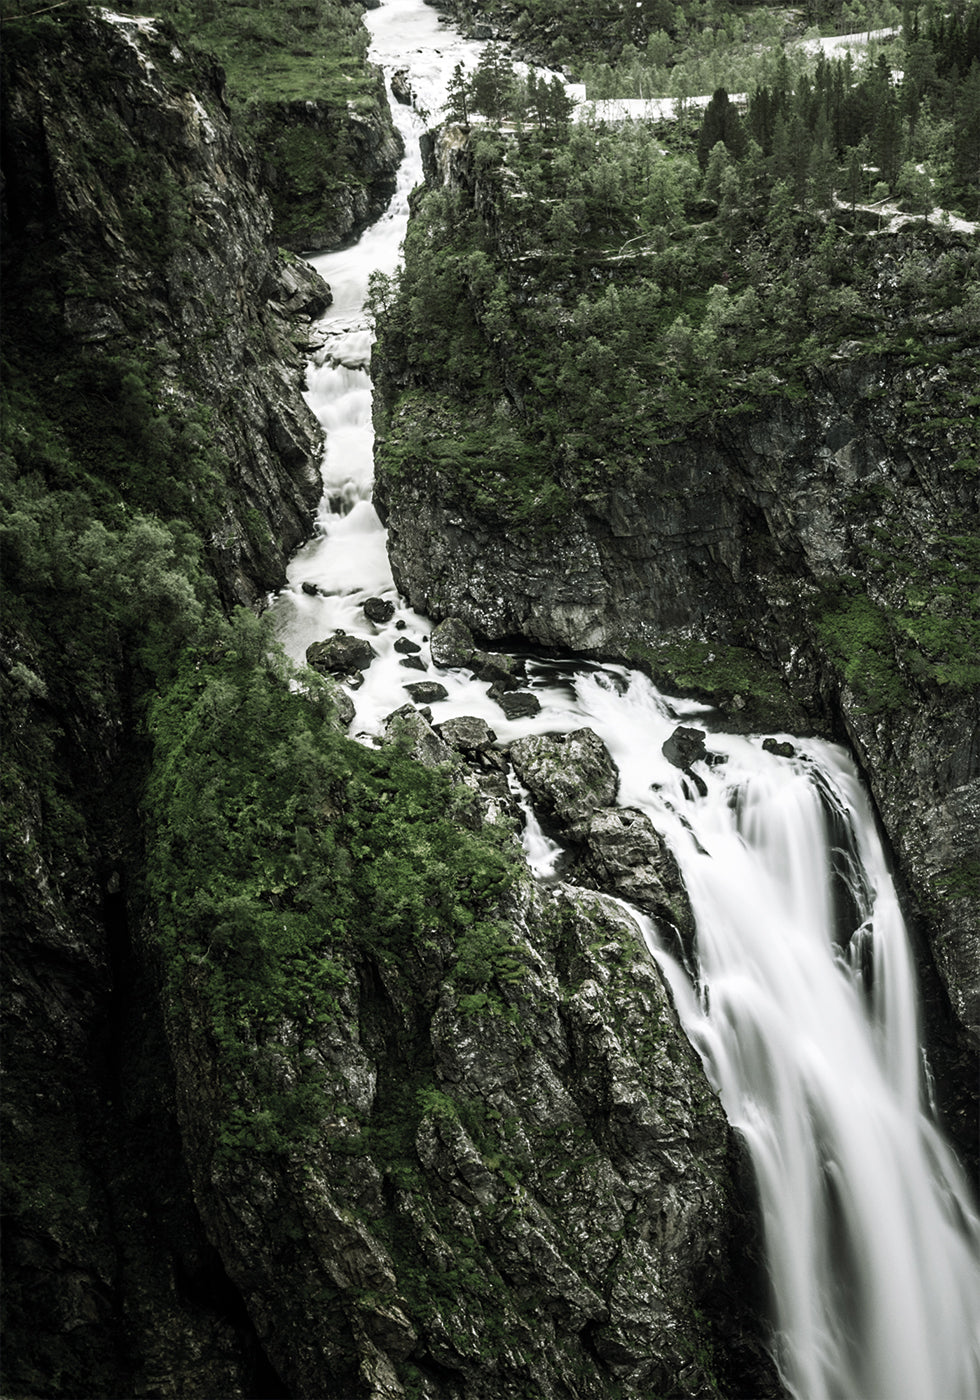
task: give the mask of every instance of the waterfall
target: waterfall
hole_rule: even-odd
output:
[[[508,721],[481,683],[465,673],[433,669],[427,647],[431,623],[398,598],[388,565],[383,530],[371,503],[370,326],[363,310],[370,271],[395,269],[408,215],[408,194],[422,174],[417,142],[431,112],[435,121],[454,64],[474,65],[481,46],[458,38],[422,0],[390,0],[364,17],[372,36],[372,58],[389,70],[407,66],[418,111],[392,103],[408,151],[391,208],[354,249],[312,259],[335,293],[308,381],[308,400],[327,430],[323,500],[314,537],[292,560],[286,588],[272,601],[279,634],[294,660],[337,628],[370,638],[377,653],[354,700],[353,734],[369,739],[408,697],[403,687],[423,673],[405,673],[393,645],[400,636],[415,641],[422,663],[449,691],[431,707],[436,721],[463,714],[486,718],[502,744],[527,733],[564,732],[588,725],[603,739],[620,769],[620,802],[644,810],[673,849],[697,920],[697,986],[661,945],[651,921],[635,916],[672,987],[682,1020],[729,1115],[749,1144],[758,1182],[771,1279],[777,1358],[789,1390],[801,1400],[974,1400],[980,1393],[980,1224],[959,1168],[924,1106],[914,972],[900,910],[866,795],[846,752],[825,742],[792,740],[792,758],[767,752],[758,738],[709,733],[712,762],[696,765],[703,793],[665,760],[660,746],[680,721],[712,727],[706,706],[660,695],[646,678],[623,668],[529,663],[529,683],[542,705],[534,718]],[[532,868],[552,880],[560,853],[531,815],[526,838]],[[391,600],[396,613],[383,627],[367,620],[362,605],[371,595]]]

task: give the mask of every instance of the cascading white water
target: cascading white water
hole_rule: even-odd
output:
[[[712,765],[698,764],[704,795],[662,756],[661,747],[679,720],[705,720],[705,707],[660,696],[646,678],[621,668],[528,666],[541,711],[532,718],[509,722],[481,684],[466,673],[433,669],[426,647],[430,623],[399,600],[388,568],[384,532],[370,502],[372,455],[368,361],[372,333],[363,309],[371,270],[393,271],[406,225],[408,193],[422,173],[418,147],[424,116],[392,103],[408,149],[392,207],[355,248],[313,260],[334,291],[320,353],[308,372],[309,401],[328,431],[323,500],[315,537],[293,558],[288,585],[273,603],[279,634],[294,659],[338,628],[370,638],[378,654],[354,699],[354,734],[375,735],[421,673],[405,671],[393,643],[408,636],[450,695],[432,706],[435,721],[465,714],[486,718],[503,744],[523,734],[568,731],[588,724],[602,737],[620,768],[620,802],[645,810],[677,856],[697,919],[698,987],[662,946],[650,921],[636,916],[673,987],[679,1012],[733,1123],[745,1134],[755,1165],[765,1226],[780,1368],[799,1400],[974,1400],[980,1393],[980,1226],[958,1165],[923,1108],[915,988],[907,936],[869,806],[852,764],[842,750],[817,741],[796,742],[792,759],[765,752],[759,739],[711,734]],[[407,68],[418,107],[436,117],[454,64],[475,64],[481,46],[456,37],[421,0],[391,0],[366,15],[376,63]],[[531,820],[528,841],[532,869],[551,878],[558,852]],[[373,594],[393,601],[396,616],[383,627],[367,621],[362,603]]]
[[[725,760],[697,766],[707,792],[702,798],[664,760],[659,748],[677,721],[646,679],[634,676],[625,695],[593,676],[582,683],[591,722],[620,764],[622,802],[641,807],[666,836],[680,864],[697,920],[700,997],[683,971],[655,948],[671,980],[687,1033],[700,1050],[732,1122],[745,1132],[755,1163],[764,1215],[781,1365],[792,1391],[807,1400],[964,1400],[980,1394],[980,1228],[959,1169],[932,1122],[922,1113],[914,977],[906,932],[866,796],[847,756],[837,747],[809,739],[791,759],[766,753],[758,741],[711,735],[711,749]],[[835,874],[848,885],[849,920],[842,928],[833,897]]]

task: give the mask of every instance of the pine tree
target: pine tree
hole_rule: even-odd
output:
[[[893,188],[901,165],[902,149],[902,130],[901,117],[885,55],[880,55],[873,76],[868,80],[875,115],[871,135],[872,156],[881,173],[881,178]]]
[[[739,159],[744,152],[746,141],[738,111],[731,102],[725,89],[719,87],[714,93],[706,109],[699,136],[697,156],[702,170],[706,169],[715,145],[720,140],[734,159]]]
[[[853,211],[864,196],[864,176],[859,151],[853,146],[850,151],[844,185],[844,194]]]
[[[450,120],[464,126],[469,124],[468,106],[469,90],[467,80],[461,63],[457,63],[447,86],[447,98],[445,109]]]
[[[500,124],[509,113],[511,95],[516,83],[514,70],[499,45],[491,43],[486,46],[477,67],[474,71],[470,87],[471,102],[473,109],[485,115],[491,123]]]
[[[954,123],[952,172],[954,181],[966,195],[971,214],[976,213],[980,205],[980,61],[974,60],[967,75],[958,88]]]
[[[724,174],[731,164],[731,158],[723,142],[719,140],[711,151],[704,177],[703,190],[705,198],[716,202],[720,200],[722,189],[722,183]]]

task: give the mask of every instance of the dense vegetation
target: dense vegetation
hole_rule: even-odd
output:
[[[613,7],[601,0],[466,0],[448,0],[448,6],[459,25],[486,39],[493,33],[513,41],[522,53],[552,65],[560,66],[578,80],[594,65],[615,65],[626,69],[653,56],[662,64],[684,66],[694,54],[721,53],[728,44],[797,35],[807,26],[818,26],[826,34],[854,33],[901,23],[902,9],[890,0],[808,0],[797,10],[753,3],[731,3],[727,0],[634,0]],[[691,91],[708,91],[715,83]]]
[[[850,61],[818,61],[811,77],[781,62],[743,110],[718,89],[707,108],[667,123],[569,124],[567,113],[539,115],[541,87],[512,75],[508,99],[490,96],[480,71],[450,97],[451,112],[503,110],[514,130],[474,125],[456,185],[428,190],[409,231],[404,274],[373,284],[389,411],[378,446],[381,470],[395,474],[432,463],[450,489],[535,531],[551,529],[568,501],[587,504],[668,459],[671,441],[806,393],[810,374],[843,358],[871,356],[942,372],[941,403],[904,404],[909,433],[953,447],[964,482],[976,479],[976,344],[980,250],[976,237],[915,218],[893,233],[869,201],[892,198],[913,215],[940,198],[966,214],[980,209],[976,161],[980,108],[971,104],[980,64],[958,46],[964,34],[976,43],[978,6],[958,20],[956,60],[944,25],[932,22],[908,42],[909,73],[897,84],[883,60],[856,71]],[[918,673],[955,686],[976,683],[978,646],[976,522],[966,508],[926,545],[924,564],[894,525],[866,546],[861,568],[889,607],[869,604],[863,584],[826,603],[825,636],[847,675],[881,705],[901,703],[906,691],[874,658],[908,650]]]
[[[222,1101],[217,1106],[219,1151],[289,1152],[318,1137],[325,1112],[351,1110],[322,1100],[315,1048],[352,976],[356,978],[364,958],[406,977],[424,948],[447,950],[446,978],[475,1009],[487,1005],[495,977],[510,977],[517,966],[495,909],[512,879],[507,831],[469,831],[468,790],[454,791],[444,773],[424,768],[396,748],[377,753],[340,736],[327,686],[313,673],[306,674],[300,695],[288,689],[290,669],[277,654],[268,629],[242,611],[226,626],[212,621],[213,635],[184,653],[176,681],[151,703],[149,726],[156,752],[147,798],[150,834],[149,887],[174,1005],[192,1006],[217,1046]]]

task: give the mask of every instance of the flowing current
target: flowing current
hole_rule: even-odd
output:
[[[761,739],[709,733],[710,762],[696,764],[701,791],[663,757],[660,747],[680,721],[713,728],[705,707],[660,695],[645,677],[622,668],[528,661],[528,675],[542,708],[533,718],[509,721],[488,695],[488,684],[428,662],[429,620],[403,605],[391,578],[383,530],[371,503],[372,459],[370,352],[372,333],[364,306],[370,272],[395,270],[407,221],[409,192],[421,177],[418,137],[439,115],[451,69],[475,65],[482,45],[462,40],[421,0],[389,0],[364,16],[372,37],[372,58],[388,72],[407,68],[414,107],[391,103],[407,147],[396,194],[386,214],[350,250],[311,259],[335,294],[308,377],[308,401],[327,431],[323,495],[314,537],[291,561],[287,586],[273,601],[278,632],[294,660],[337,628],[370,638],[378,654],[352,698],[356,713],[350,732],[368,741],[407,699],[404,684],[424,677],[401,667],[397,638],[411,638],[449,695],[432,706],[434,721],[465,714],[484,717],[504,745],[519,735],[593,728],[620,767],[620,803],[644,809],[669,843],[681,867],[697,920],[697,969],[682,967],[661,944],[653,924],[637,915],[651,949],[671,983],[680,1016],[731,1119],[749,1142],[759,1186],[772,1288],[776,1356],[787,1386],[799,1400],[975,1400],[980,1394],[980,1225],[957,1164],[923,1104],[916,993],[907,936],[868,802],[848,755],[823,741],[794,741],[792,758],[764,751]],[[529,813],[525,844],[533,869],[549,877],[560,854]],[[372,595],[391,600],[397,611],[389,624],[374,626],[362,608]]]

